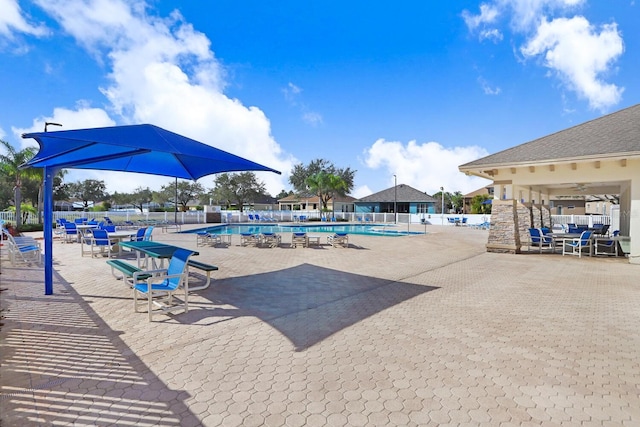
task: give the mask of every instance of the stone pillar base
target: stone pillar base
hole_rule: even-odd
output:
[[[492,243],[485,245],[487,252],[498,253],[521,254],[521,248],[514,245],[504,244],[500,244]]]

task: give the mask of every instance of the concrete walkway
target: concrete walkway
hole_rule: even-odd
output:
[[[429,226],[427,235],[403,237],[350,236],[350,248],[288,248],[291,237],[284,234],[282,248],[240,247],[237,235],[229,248],[199,248],[198,259],[221,267],[211,288],[192,294],[188,314],[160,315],[150,324],[145,313],[134,313],[131,290],[112,276],[104,259],[81,257],[79,244],[54,243],[55,279],[53,296],[44,296],[42,268],[13,268],[3,259],[0,278],[2,316],[0,421],[2,426],[66,425],[233,426],[427,426],[440,425],[533,426],[640,425],[640,268],[624,259],[562,257],[554,254],[495,254],[484,251],[488,232],[460,227]],[[196,236],[155,231],[154,240],[196,249]]]

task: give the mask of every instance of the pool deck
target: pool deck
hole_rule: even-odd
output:
[[[409,426],[458,425],[481,426],[640,426],[640,267],[622,258],[581,258],[549,254],[508,255],[485,252],[487,231],[456,227],[428,225],[429,234],[398,237],[349,236],[350,248],[329,247],[289,248],[290,235],[283,233],[282,248],[239,247],[239,236],[233,236],[231,247],[196,247],[196,235],[154,232],[154,240],[199,250],[198,260],[219,266],[213,286],[190,296],[190,312],[156,316],[150,324],[145,313],[134,313],[131,290],[112,276],[104,259],[80,257],[80,245],[54,242],[54,295],[44,296],[42,268],[14,268],[2,259],[0,279],[2,318],[0,329],[0,426],[70,425],[255,426]]]

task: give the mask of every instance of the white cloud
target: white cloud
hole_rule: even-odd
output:
[[[42,36],[47,34],[47,29],[43,25],[31,23],[23,16],[23,13],[17,0],[0,0],[0,36],[3,36],[12,39],[15,33],[22,33],[37,36]]]
[[[405,145],[400,142],[390,141],[379,139],[365,151],[365,163],[367,167],[374,169],[385,169],[385,173],[389,176],[396,174],[398,184],[407,184],[419,190],[432,194],[438,191],[442,185],[448,191],[460,191],[464,194],[475,190],[486,184],[486,180],[476,177],[470,177],[458,171],[458,166],[488,155],[487,151],[480,147],[475,146],[446,148],[436,142],[419,143],[411,141]],[[390,178],[390,186],[393,186],[393,178]]]
[[[462,16],[466,24],[470,31],[473,31],[479,27],[485,24],[491,24],[495,22],[500,14],[500,9],[494,5],[484,3],[480,5],[480,15],[474,15],[470,12],[466,10],[462,11]]]
[[[557,13],[565,13],[573,11],[584,4],[586,0],[498,0],[501,9],[511,9],[512,13],[511,24],[517,31],[527,32],[536,27],[545,15]]]
[[[285,99],[292,107],[296,107],[300,112],[302,121],[314,127],[323,123],[323,118],[321,114],[310,110],[305,103],[298,101],[303,91],[302,88],[289,81],[288,86],[282,89]]]
[[[207,36],[196,31],[176,11],[166,18],[146,14],[146,3],[139,1],[89,0],[40,0],[39,5],[59,22],[62,27],[93,55],[96,60],[107,65],[111,70],[108,76],[109,84],[101,89],[110,103],[107,110],[119,117],[119,121],[126,123],[151,123],[282,171],[284,175],[257,174],[265,183],[267,190],[275,194],[285,187],[287,175],[296,159],[285,153],[271,135],[270,122],[259,108],[244,106],[239,100],[228,98],[223,92],[225,85],[225,70],[215,58]],[[110,178],[108,191],[129,191],[141,185],[138,180],[124,180],[114,189]],[[205,186],[212,187],[213,177],[201,179]],[[84,124],[80,128],[92,127]]]
[[[484,93],[487,95],[497,95],[501,93],[501,88],[499,87],[491,87],[488,82],[484,78],[480,77],[478,77],[478,81],[480,84]]]
[[[526,41],[519,51],[526,57],[544,56],[544,65],[553,71],[560,78],[564,89],[577,93],[578,97],[586,99],[592,109],[606,110],[620,101],[624,89],[604,81],[614,70],[614,63],[623,52],[623,41],[615,23],[602,25],[599,31],[585,18],[581,16],[568,17],[567,14],[574,14],[586,4],[586,0],[494,0],[481,4],[479,14],[475,15],[465,10],[462,15],[470,32],[478,33],[480,40],[502,41],[503,35],[499,28],[501,17],[505,17],[513,31],[524,36]]]
[[[624,89],[603,81],[602,77],[610,73],[611,65],[624,51],[623,42],[615,23],[602,26],[600,33],[583,17],[575,17],[570,19],[560,18],[551,21],[543,20],[536,33],[521,50],[522,54],[528,57],[544,55],[544,65],[557,73],[564,82],[581,97],[587,99],[592,109],[603,110],[619,102]]]
[[[302,89],[294,84],[290,82],[289,82],[287,86],[282,91],[285,97],[285,99],[293,105],[296,105],[297,101],[297,97],[302,91]]]
[[[495,42],[493,43],[497,43],[503,40],[503,35],[501,31],[495,28],[491,29],[489,29],[481,31],[479,35],[479,37],[481,41],[485,40],[489,40]]]

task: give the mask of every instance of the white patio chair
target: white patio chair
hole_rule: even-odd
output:
[[[145,303],[138,303],[138,296],[146,298],[149,322],[153,320],[153,315],[159,311],[165,313],[180,310],[188,313],[188,272],[187,265],[189,258],[194,252],[186,249],[178,249],[173,255],[167,269],[155,270],[151,270],[144,273],[153,275],[146,280],[146,283],[138,283],[133,286],[134,306],[134,312],[138,312],[139,307],[145,305]],[[180,291],[184,291],[183,300],[177,303],[174,302],[174,294]],[[156,306],[160,310],[153,310]]]

